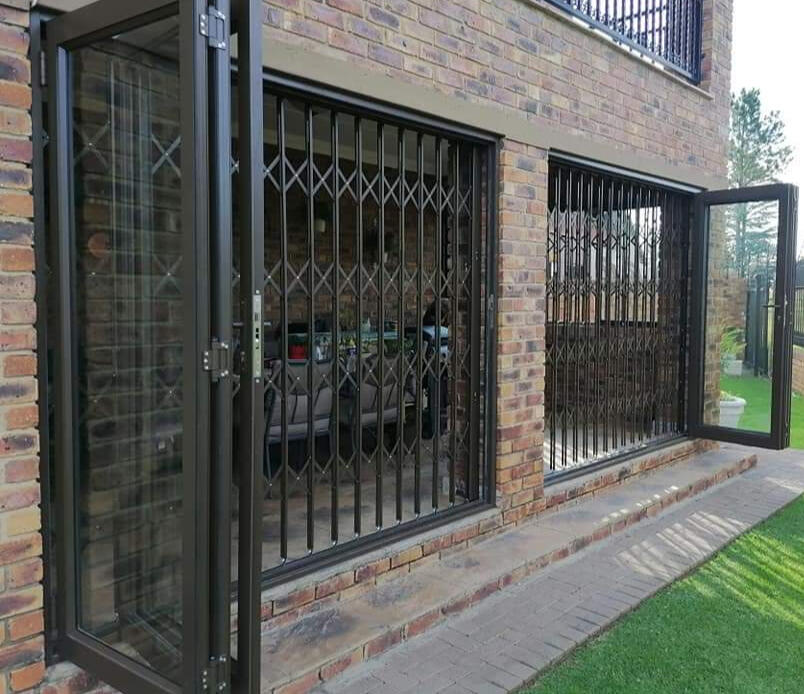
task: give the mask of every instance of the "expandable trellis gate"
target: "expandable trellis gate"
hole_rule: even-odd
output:
[[[549,172],[549,211],[546,304],[545,468],[548,474],[600,460],[671,437],[685,430],[684,388],[687,336],[687,314],[689,199],[684,193],[552,161]]]
[[[269,570],[351,540],[435,516],[482,498],[484,486],[484,348],[486,245],[488,238],[487,184],[491,162],[486,144],[331,104],[271,91],[264,98],[265,264],[263,303],[265,351],[265,427],[264,472],[268,488],[264,511],[263,570]],[[241,324],[238,268],[234,270],[236,334]]]

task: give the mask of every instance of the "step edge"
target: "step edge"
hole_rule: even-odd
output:
[[[293,691],[300,694],[343,673],[352,666],[376,657],[397,645],[425,633],[431,628],[451,617],[468,609],[484,599],[546,567],[569,557],[586,548],[626,529],[650,517],[654,517],[665,509],[746,472],[758,464],[757,454],[748,454],[719,469],[714,473],[682,487],[665,497],[654,501],[620,519],[610,521],[590,534],[575,538],[558,548],[538,557],[531,558],[478,587],[468,589],[439,607],[429,609],[403,622],[389,625],[383,633],[357,644],[346,653],[313,665],[301,675],[284,678],[270,683],[268,691],[277,694]],[[310,684],[310,689],[304,689],[305,682]],[[356,657],[357,651],[361,651],[361,658]],[[408,628],[414,624],[412,634]]]

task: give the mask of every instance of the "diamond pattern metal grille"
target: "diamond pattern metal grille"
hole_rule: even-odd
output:
[[[264,467],[268,490],[264,510],[264,570],[272,570],[310,554],[425,517],[434,517],[480,497],[481,446],[472,444],[472,432],[480,441],[482,409],[468,398],[473,368],[486,360],[470,352],[472,330],[481,331],[484,312],[471,262],[485,265],[485,231],[479,199],[485,189],[477,183],[486,173],[480,145],[300,99],[269,93],[265,97],[264,177],[266,201],[264,310],[266,434]],[[239,304],[239,272],[235,269],[232,286]],[[236,155],[231,170],[237,176]]]
[[[553,472],[594,462],[658,442],[684,430],[684,383],[686,363],[689,207],[688,197],[675,191],[551,162],[549,176],[546,303],[545,470]]]

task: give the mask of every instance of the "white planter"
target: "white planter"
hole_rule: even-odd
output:
[[[724,374],[734,376],[741,376],[742,372],[743,364],[741,360],[735,359],[725,360],[723,363],[723,370]]]
[[[719,422],[720,426],[732,428],[737,428],[741,417],[744,411],[747,402],[741,398],[736,398],[732,400],[721,400],[719,404],[720,408],[719,417]]]

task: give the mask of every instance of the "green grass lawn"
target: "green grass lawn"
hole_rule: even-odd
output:
[[[755,431],[770,432],[771,381],[765,378],[742,376],[731,376],[721,375],[721,389],[746,400],[746,408],[739,422],[740,428]],[[792,400],[791,421],[791,447],[795,448],[804,449],[804,397],[794,392]]]
[[[667,588],[547,674],[527,691],[542,694],[707,694],[711,693],[758,694],[802,693],[804,687],[804,503],[804,496],[751,532],[739,538],[694,573]]]

